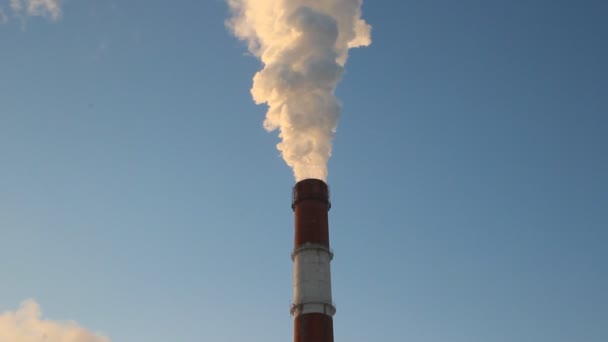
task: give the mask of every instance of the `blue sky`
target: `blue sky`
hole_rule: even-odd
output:
[[[331,240],[336,256],[332,264],[336,341],[501,341],[602,342],[608,340],[608,250],[608,137],[608,45],[607,4],[602,1],[376,1],[365,1],[362,15],[373,27],[373,45],[353,51],[337,93],[344,105],[328,169],[333,205],[330,214]],[[262,128],[265,107],[253,104],[249,91],[253,75],[261,66],[223,26],[229,10],[223,1],[63,1],[60,17],[11,14],[8,0],[0,0],[7,17],[0,31],[0,312],[16,310],[28,297],[36,300],[49,320],[72,320],[115,341],[285,341],[292,338],[292,320],[288,313],[292,289],[291,245],[293,232],[290,199],[293,176],[274,148],[279,139]]]

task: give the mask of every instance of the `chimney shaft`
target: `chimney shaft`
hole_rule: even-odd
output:
[[[295,218],[295,227],[294,250],[292,254],[292,259],[294,263],[294,298],[291,313],[294,317],[294,342],[333,342],[333,317],[335,310],[332,300],[330,263],[333,257],[329,242],[328,213],[331,206],[329,199],[329,193],[327,183],[317,179],[306,179],[297,183],[294,188],[292,206]]]

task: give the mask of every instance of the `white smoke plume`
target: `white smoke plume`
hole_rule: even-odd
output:
[[[254,77],[251,91],[255,104],[267,104],[268,108],[264,125],[267,131],[279,130],[279,136],[282,140],[277,146],[286,162],[293,170],[296,180],[311,178],[327,180],[327,162],[332,152],[332,141],[337,125],[341,105],[334,93],[343,73],[349,49],[371,45],[371,28],[361,17],[362,0],[227,0],[233,16],[227,24],[237,38],[246,41],[250,52],[260,59],[264,66]]]
[[[38,16],[50,18],[50,19],[55,21],[59,19],[62,13],[61,8],[61,0],[10,0],[10,6],[14,14],[19,17],[28,16]]]
[[[5,12],[3,8],[1,6],[0,8],[0,24],[4,24],[8,23],[8,17]]]
[[[0,314],[0,342],[110,342],[109,338],[96,334],[90,332],[79,326],[74,322],[61,322],[48,320],[41,317],[41,310],[38,304],[32,300],[27,300],[21,304],[20,308],[14,312],[9,311]]]

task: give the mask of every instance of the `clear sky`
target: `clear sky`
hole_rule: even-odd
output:
[[[336,256],[332,264],[336,341],[495,342],[608,342],[608,65],[608,3],[604,1],[411,1],[367,0],[362,15],[374,27],[371,47],[353,50],[337,93],[343,106],[327,178],[332,190],[331,240]],[[292,340],[291,301],[293,221],[289,198],[294,176],[276,151],[277,136],[262,129],[265,107],[254,105],[249,92],[252,76],[261,66],[223,25],[229,14],[225,1],[65,0],[57,11],[13,12],[8,0],[0,0],[0,121],[0,312],[16,311],[23,300],[35,299],[48,320],[72,320],[115,341],[141,342],[170,341],[248,341],[281,342]]]

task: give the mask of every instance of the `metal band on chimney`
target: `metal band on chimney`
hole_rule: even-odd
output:
[[[331,252],[325,248],[305,248],[299,250],[294,256],[294,306],[299,309],[292,310],[292,314],[296,315],[302,313],[322,313],[334,316],[335,309],[332,303],[330,262],[332,258]]]

